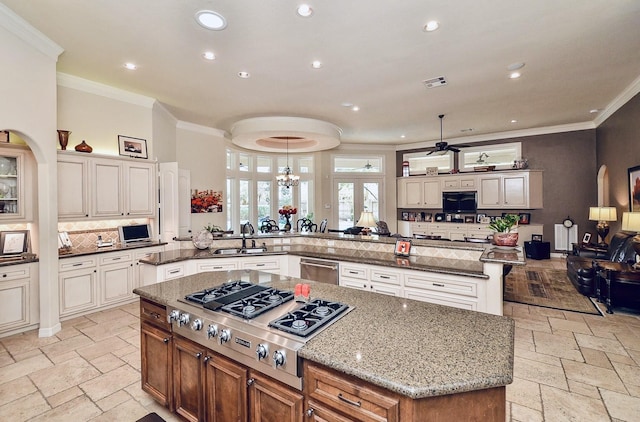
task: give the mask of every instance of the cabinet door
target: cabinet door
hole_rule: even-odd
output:
[[[520,175],[504,176],[503,181],[503,205],[509,208],[528,207],[527,176],[525,173]]]
[[[177,337],[174,340],[173,358],[174,394],[175,412],[187,420],[195,422],[204,420],[204,405],[203,401],[204,389],[203,381],[204,381],[203,366],[202,362],[205,352],[203,347],[185,339]]]
[[[148,393],[157,401],[166,407],[171,408],[172,400],[171,388],[172,382],[172,340],[171,335],[168,331],[161,330],[148,323],[141,323],[141,369],[142,389]]]
[[[132,292],[133,288],[133,265],[130,261],[120,264],[115,264],[101,267],[99,271],[99,276],[101,292],[101,304],[108,304],[133,298],[134,296]]]
[[[97,270],[94,268],[88,268],[63,272],[59,273],[60,316],[64,316],[78,312],[92,309],[98,306],[97,279]]]
[[[389,285],[381,283],[373,282],[369,282],[369,290],[376,293],[388,295],[392,296],[401,297],[402,295],[402,291],[401,287]]]
[[[422,187],[423,193],[423,206],[426,208],[442,208],[442,195],[440,187],[440,179],[434,179],[432,180],[425,180]]]
[[[0,282],[0,333],[4,331],[29,325],[30,308],[30,282],[27,277],[26,279],[22,279]]]
[[[492,177],[484,177],[480,178],[480,186],[479,193],[478,208],[497,208],[501,206],[501,180],[500,176],[496,176]]]
[[[88,161],[84,158],[59,155],[57,164],[58,176],[58,213],[59,219],[67,219],[84,218],[89,217],[89,178]]]
[[[368,290],[369,288],[368,284],[366,280],[352,279],[351,279],[347,277],[343,277],[341,276],[339,281],[339,285],[343,287],[347,287],[362,290]]]
[[[92,192],[92,216],[99,217],[115,217],[122,216],[124,212],[123,200],[121,190],[123,185],[122,170],[122,166],[120,162],[115,160],[93,160],[92,163]]]
[[[249,391],[250,406],[252,414],[252,422],[303,422],[303,397],[298,391],[279,383],[256,372],[252,371],[250,373],[252,384]]]
[[[28,195],[34,190],[26,186],[25,179],[26,173],[23,168],[25,163],[25,156],[23,151],[7,151],[0,148],[0,220],[10,220],[14,222],[25,218],[25,187]]]
[[[216,356],[206,358],[206,381],[205,406],[206,420],[213,422],[224,422],[228,421],[241,422],[246,422],[248,416],[247,407],[247,377],[248,371],[243,367],[228,359],[215,355]]]
[[[305,406],[305,414],[308,418],[307,420],[314,422],[354,422],[354,419],[345,417],[334,411],[330,408],[312,400],[308,400]]]
[[[155,169],[153,164],[133,163],[126,163],[125,168],[125,184],[123,189],[126,197],[126,215],[137,217],[154,217],[156,208],[155,183]]]
[[[404,189],[402,189],[402,201],[405,207],[409,208],[414,207],[422,207],[422,195],[423,183],[421,178],[417,180],[402,180],[403,185]]]

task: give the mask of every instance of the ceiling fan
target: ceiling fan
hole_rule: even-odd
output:
[[[429,155],[439,152],[444,153],[448,151],[451,151],[457,154],[460,150],[460,148],[469,147],[469,145],[449,145],[447,142],[443,141],[443,119],[445,115],[443,114],[438,116],[440,120],[440,141],[436,143],[434,148],[426,154]]]

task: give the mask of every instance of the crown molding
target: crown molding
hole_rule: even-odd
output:
[[[0,25],[20,39],[33,47],[48,57],[57,62],[59,55],[65,50],[32,26],[26,21],[2,3],[0,3]]]
[[[449,138],[444,140],[452,145],[459,142],[466,143],[472,143],[486,141],[490,141],[514,138],[543,135],[547,134],[569,132],[583,130],[595,129],[597,125],[592,121],[586,122],[569,124],[526,129],[502,132],[479,135],[465,137]],[[399,145],[396,147],[396,151],[400,151],[432,147],[440,140],[435,141],[428,141],[416,143]]]
[[[176,127],[179,129],[181,129],[204,134],[209,135],[221,137],[226,139],[230,138],[227,132],[222,130],[197,124],[178,120]]]
[[[607,106],[604,111],[600,113],[594,120],[595,126],[597,127],[622,107],[636,95],[640,92],[640,75],[621,93],[610,103]]]
[[[81,91],[124,102],[148,108],[152,108],[157,99],[133,93],[107,85],[92,81],[72,75],[58,72],[57,75],[57,84],[60,86]]]

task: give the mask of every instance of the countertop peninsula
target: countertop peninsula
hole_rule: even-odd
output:
[[[356,308],[311,339],[298,353],[301,357],[414,399],[479,390],[507,385],[513,381],[514,321],[510,318],[384,295],[304,280],[311,285],[311,296],[346,303]],[[269,284],[281,289],[293,290],[300,279],[248,270],[238,270],[229,272],[206,272],[135,289],[133,293],[171,308],[179,297],[241,277],[256,280],[271,277]]]

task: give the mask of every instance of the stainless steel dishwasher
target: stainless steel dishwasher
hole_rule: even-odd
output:
[[[306,279],[331,284],[338,285],[339,277],[339,262],[321,259],[302,258],[300,262],[300,276],[302,279]]]

